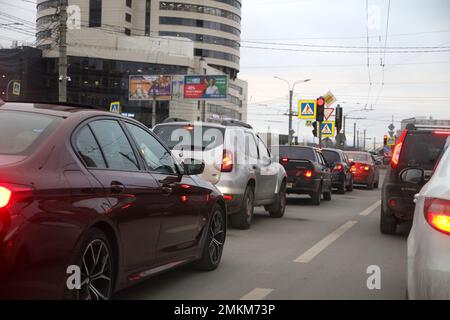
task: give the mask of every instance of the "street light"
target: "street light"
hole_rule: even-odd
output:
[[[289,128],[288,139],[289,145],[292,145],[292,118],[293,96],[295,87],[297,84],[304,83],[311,81],[311,79],[300,80],[296,81],[292,85],[289,81],[284,79],[277,76],[274,76],[274,78],[282,81],[286,83],[287,83],[289,91]]]

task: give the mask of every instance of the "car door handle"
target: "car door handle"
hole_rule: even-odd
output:
[[[116,181],[112,181],[111,184],[110,188],[112,192],[117,194],[121,193],[125,190],[125,186],[120,182]]]

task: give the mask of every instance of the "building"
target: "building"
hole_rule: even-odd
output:
[[[202,0],[200,5],[199,0],[169,2],[157,0],[68,0],[68,26],[67,39],[68,61],[68,102],[87,104],[107,108],[112,101],[120,101],[125,113],[132,116],[148,125],[160,122],[168,117],[180,117],[191,121],[212,120],[223,118],[234,118],[247,121],[247,83],[237,78],[239,72],[241,5],[238,0]],[[174,82],[178,83],[186,74],[219,74],[229,76],[229,92],[227,101],[185,101],[180,98],[180,92],[173,92],[172,101],[155,101],[156,119],[152,117],[153,101],[128,101],[129,75],[173,75]],[[37,0],[37,47],[43,50],[44,86],[47,100],[56,100],[58,91],[58,70],[59,0]]]
[[[405,130],[407,125],[410,124],[418,125],[439,126],[445,126],[450,127],[450,120],[441,120],[433,119],[431,116],[430,118],[424,117],[414,117],[416,118],[411,118],[402,120],[401,123],[401,131]]]

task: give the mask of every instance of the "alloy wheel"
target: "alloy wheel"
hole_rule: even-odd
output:
[[[222,214],[220,211],[216,211],[213,216],[209,233],[209,239],[208,237],[209,245],[209,251],[211,262],[215,265],[219,263],[222,254],[224,243],[225,238],[224,223]]]

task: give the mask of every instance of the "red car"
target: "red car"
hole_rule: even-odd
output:
[[[201,270],[213,270],[220,264],[226,231],[226,209],[223,197],[215,187],[196,176],[203,171],[204,164],[186,163],[181,165],[172,157],[171,153],[150,130],[138,122],[115,114],[60,105],[21,103],[5,103],[0,103],[0,297],[24,299],[69,299],[92,300],[109,299],[117,291],[157,274],[192,261]]]
[[[346,152],[350,162],[354,162],[354,164],[350,170],[353,174],[354,178],[354,184],[365,185],[370,190],[374,189],[379,187],[379,164],[375,161],[370,153],[366,152]]]

